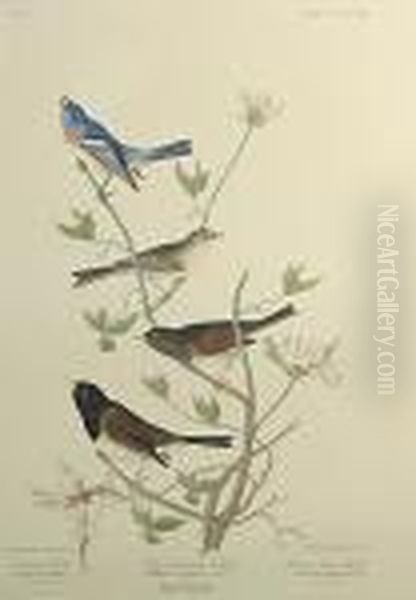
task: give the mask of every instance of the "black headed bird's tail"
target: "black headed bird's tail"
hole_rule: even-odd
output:
[[[233,439],[231,435],[223,434],[225,435],[208,435],[204,436],[200,435],[199,436],[195,435],[183,436],[180,439],[180,441],[191,444],[206,446],[216,448],[228,448],[232,446]]]

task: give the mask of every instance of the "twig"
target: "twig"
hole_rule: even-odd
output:
[[[140,496],[145,499],[183,515],[183,516],[192,518],[199,521],[203,521],[203,516],[198,512],[162,496],[161,495],[146,488],[137,480],[132,479],[117,465],[102,451],[98,449],[97,455],[100,460],[109,467],[112,472],[126,485],[129,491],[137,493]]]
[[[299,429],[301,422],[300,420],[294,420],[274,436],[265,442],[262,443],[255,447],[253,451],[253,457],[261,455],[263,453],[268,451],[276,445],[281,441],[298,429]]]
[[[260,516],[264,515],[266,511],[279,501],[279,497],[274,493],[273,493],[268,500],[265,501],[263,505],[257,508],[243,516],[234,520],[232,525],[241,525]]]
[[[153,314],[155,314],[176,295],[178,291],[185,282],[185,277],[179,276],[175,278],[166,289],[158,288],[158,293],[155,292],[154,297],[150,305]],[[129,289],[124,300],[124,306],[128,309],[130,305],[134,305],[135,309],[140,311],[143,307],[143,303],[138,296],[135,285],[134,289]],[[136,302],[137,298],[140,302],[140,306],[136,306]],[[137,339],[141,340],[142,336],[138,336]],[[132,298],[134,294],[134,303]]]
[[[266,510],[257,515],[261,518],[266,522],[268,526],[268,530],[273,532],[276,543],[280,543],[281,538],[285,535],[291,534],[290,535],[304,541],[308,539],[308,535],[298,527],[292,526],[280,526],[277,524],[275,516],[271,513]]]
[[[255,430],[258,431],[263,424],[276,412],[277,412],[290,395],[295,385],[299,380],[299,376],[293,375],[288,382],[274,403],[269,406],[265,411],[259,418],[255,426]]]
[[[240,514],[245,513],[251,506],[255,498],[261,490],[266,484],[273,469],[273,455],[270,448],[267,453],[267,460],[265,469],[260,473],[258,479],[251,478],[251,482],[252,488],[248,494],[245,500],[241,505],[240,510]]]
[[[90,529],[90,522],[89,507],[87,503],[82,508],[80,516],[80,521],[79,525],[80,531],[80,535],[78,547],[78,558],[81,569],[86,569],[88,565],[88,555],[89,547],[91,542]]]
[[[153,313],[157,312],[164,305],[171,300],[171,299],[185,282],[185,276],[179,276],[174,279],[168,289],[161,292],[159,296],[153,301],[152,305],[152,309]]]

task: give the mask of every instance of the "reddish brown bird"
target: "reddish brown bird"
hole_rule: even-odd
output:
[[[75,384],[73,391],[74,400],[87,432],[91,439],[95,442],[104,435],[113,442],[139,454],[150,456],[164,466],[168,466],[168,458],[164,453],[160,452],[160,448],[177,443],[198,445],[215,448],[229,448],[232,444],[232,436],[225,434],[201,435],[187,435],[176,433],[147,421],[131,411],[120,403],[110,399],[99,386],[93,383],[85,381],[80,381]]]
[[[165,354],[182,361],[190,361],[197,356],[213,356],[229,350],[236,346],[236,330],[232,319],[215,321],[193,323],[178,327],[154,327],[145,333],[145,338],[148,344],[160,353]],[[243,345],[255,344],[255,340],[249,335],[266,327],[286,319],[294,315],[296,311],[292,303],[287,305],[268,315],[258,319],[240,320],[239,325],[242,336]]]

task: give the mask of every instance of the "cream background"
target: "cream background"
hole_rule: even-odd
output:
[[[410,0],[369,1],[319,0],[161,1],[109,0],[101,3],[61,0],[0,0],[0,31],[2,208],[0,247],[2,267],[1,358],[2,407],[0,444],[2,472],[0,528],[2,544],[66,544],[66,521],[59,515],[32,508],[29,489],[54,480],[58,460],[64,458],[93,474],[96,462],[75,417],[68,391],[73,378],[88,375],[131,394],[152,355],[138,365],[138,353],[128,346],[113,356],[100,355],[79,317],[79,309],[93,304],[93,296],[70,290],[68,274],[76,255],[56,231],[55,222],[65,219],[71,203],[86,195],[58,125],[58,98],[65,92],[100,109],[114,129],[132,137],[155,137],[190,132],[200,157],[215,169],[232,150],[238,135],[239,93],[260,89],[287,100],[286,114],[259,133],[234,178],[230,181],[214,216],[215,224],[226,231],[226,238],[201,259],[180,300],[165,312],[168,319],[224,314],[240,270],[247,265],[251,273],[250,298],[258,299],[275,284],[287,257],[304,258],[325,276],[323,286],[304,301],[304,310],[313,312],[326,331],[340,334],[347,379],[337,391],[315,385],[299,396],[294,412],[304,416],[304,431],[284,451],[285,522],[302,524],[318,542],[368,545],[369,575],[335,587],[330,582],[306,583],[287,576],[287,562],[296,546],[274,547],[263,525],[230,540],[225,554],[233,560],[233,569],[218,587],[215,598],[347,599],[415,598],[414,561],[416,546],[415,404],[411,349],[414,345],[414,280],[411,262],[414,178],[416,89],[413,69],[415,7]],[[385,201],[400,204],[401,298],[398,391],[395,397],[377,398],[374,391],[375,243],[376,203]],[[94,551],[92,573],[68,576],[62,598],[158,598],[154,583],[142,577],[141,564],[149,549],[126,534],[128,523],[108,519]],[[125,212],[137,225],[137,234],[145,241],[180,230],[190,206],[181,197],[168,169],[150,177],[148,192],[139,198],[126,193]],[[0,596],[9,599],[31,599],[31,590],[0,573]],[[159,409],[143,397],[143,411],[150,416]],[[359,16],[340,12],[357,6],[365,11]],[[319,18],[310,13],[311,6],[324,11]],[[174,543],[162,553],[175,552]]]

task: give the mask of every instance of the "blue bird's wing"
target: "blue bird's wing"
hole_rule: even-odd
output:
[[[137,190],[137,184],[132,174],[129,169],[129,165],[124,155],[123,145],[103,126],[96,122],[91,120],[86,129],[83,139],[79,142],[79,146],[92,156],[109,172],[121,178],[133,188]]]
[[[129,182],[129,179],[126,175],[126,170],[111,146],[109,146],[107,142],[101,139],[85,138],[79,143],[79,146],[94,158],[109,172]]]

